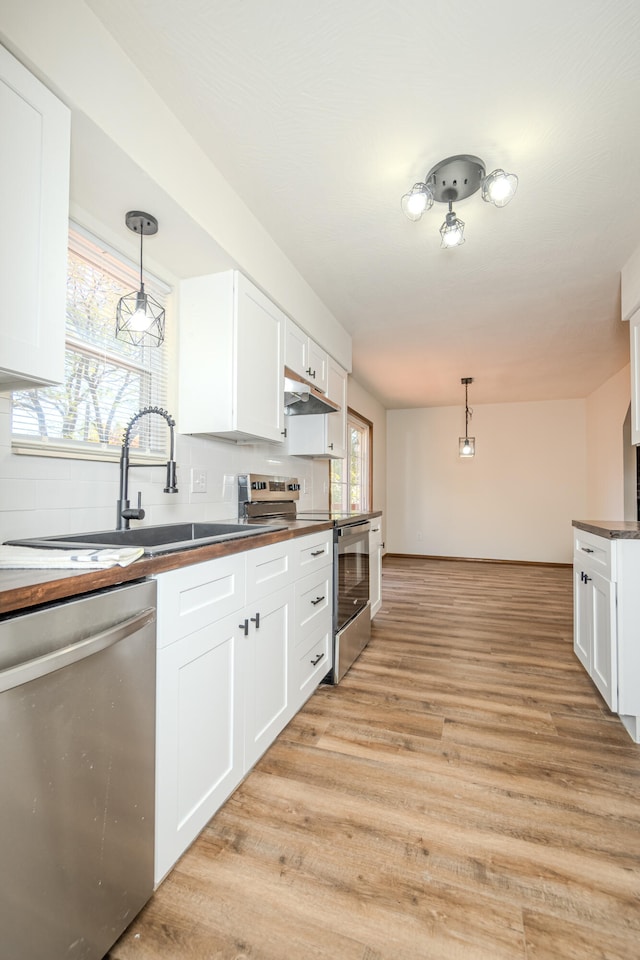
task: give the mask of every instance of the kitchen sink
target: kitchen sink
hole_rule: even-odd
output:
[[[197,523],[179,523],[140,527],[128,530],[114,530],[7,541],[8,544],[44,548],[102,549],[115,546],[142,547],[146,556],[153,556],[238,538],[249,537],[286,528],[286,524],[278,525],[260,525],[240,523],[195,522]]]

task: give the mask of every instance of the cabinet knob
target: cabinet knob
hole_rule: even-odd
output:
[[[315,379],[316,377],[316,371],[310,367],[306,369],[306,371],[307,375]]]
[[[243,623],[238,624],[239,629],[243,630],[244,632],[245,637],[248,636],[249,628],[249,623],[248,619],[245,619]]]
[[[334,449],[334,445],[332,441],[331,443],[328,444],[328,448],[332,450]]]
[[[255,616],[250,618],[251,622],[254,622],[256,626],[256,629],[259,629],[260,625],[260,615],[258,611]]]

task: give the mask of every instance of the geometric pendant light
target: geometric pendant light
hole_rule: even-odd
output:
[[[116,314],[116,338],[138,346],[149,342],[158,346],[164,341],[165,319],[165,312],[161,305],[149,294],[145,293],[143,278],[143,236],[158,233],[158,223],[155,217],[140,211],[129,211],[126,215],[125,222],[128,228],[140,235],[140,290],[124,295],[118,302]]]
[[[461,383],[465,388],[465,436],[459,438],[459,457],[464,458],[469,458],[474,456],[475,452],[475,437],[470,437],[468,428],[470,419],[472,418],[473,412],[468,405],[468,385],[473,382],[473,377],[461,378]]]

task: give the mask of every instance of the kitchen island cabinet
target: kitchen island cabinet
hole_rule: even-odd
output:
[[[279,442],[284,441],[284,345],[285,315],[256,287],[238,271],[227,272],[185,280],[180,284],[178,426],[180,433],[210,435],[240,442],[250,442],[257,439]]]
[[[382,517],[380,516],[372,523],[369,535],[369,554],[371,618],[373,618],[381,607],[382,599],[382,553],[384,546],[382,538]]]
[[[53,94],[4,48],[0,46],[0,108],[2,116],[2,137],[7,149],[0,150],[0,208],[2,219],[0,239],[0,390],[25,389],[60,382],[64,379],[67,244],[68,240],[69,188],[70,112]]]
[[[635,742],[640,742],[640,645],[638,631],[640,619],[640,524],[633,522],[574,522],[574,650],[610,709],[618,713],[623,724]]]

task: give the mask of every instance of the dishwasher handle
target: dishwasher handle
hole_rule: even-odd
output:
[[[82,660],[115,644],[137,632],[155,620],[156,614],[155,608],[147,608],[128,619],[81,641],[66,646],[47,654],[0,671],[0,693],[44,676],[69,665]]]

